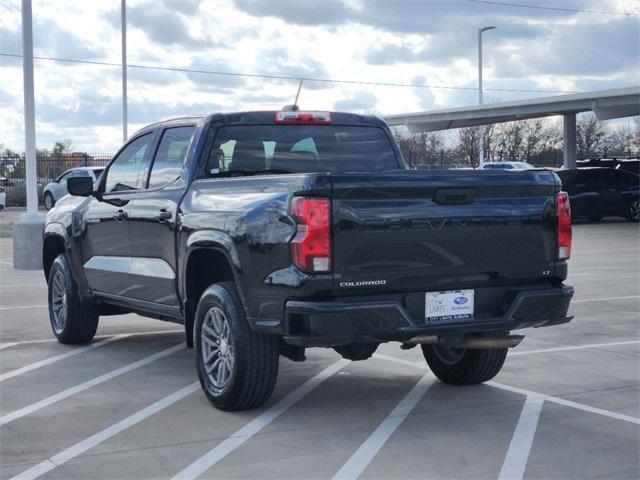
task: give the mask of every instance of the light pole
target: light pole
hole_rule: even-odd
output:
[[[127,61],[126,26],[126,0],[121,0],[121,23],[122,45],[122,99],[123,131],[123,142],[126,142],[128,135],[128,125],[127,86]]]
[[[22,34],[24,106],[25,141],[26,189],[27,212],[13,226],[13,267],[22,270],[36,270],[42,268],[43,217],[38,212],[35,114],[32,17],[32,7],[31,0],[22,0]]]
[[[482,34],[486,31],[498,28],[494,26],[478,27],[478,97],[479,105],[483,105],[483,61],[482,38]],[[484,163],[484,140],[485,128],[483,124],[480,131],[479,154],[479,167]]]

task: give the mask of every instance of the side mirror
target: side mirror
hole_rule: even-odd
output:
[[[70,195],[79,196],[87,197],[92,195],[93,191],[93,179],[90,177],[72,177],[67,180],[67,189]]]

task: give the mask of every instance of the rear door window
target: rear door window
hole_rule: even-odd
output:
[[[332,125],[257,125],[246,126],[223,127],[218,132],[209,158],[208,169],[209,173],[258,171],[269,170],[288,172],[377,172],[402,168],[383,129],[375,127],[342,126]]]
[[[150,189],[159,188],[169,184],[178,178],[181,173],[186,155],[195,127],[191,126],[164,129],[157,151],[154,158],[150,173],[148,187]]]

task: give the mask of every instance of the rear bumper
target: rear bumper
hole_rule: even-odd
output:
[[[401,299],[360,301],[349,299],[342,301],[290,301],[286,303],[285,326],[285,339],[289,344],[303,346],[337,346],[357,342],[405,341],[417,335],[445,335],[475,333],[497,330],[510,331],[523,328],[554,325],[568,322],[573,318],[566,316],[574,290],[572,286],[563,286],[525,290],[512,290],[504,295],[500,304],[487,313],[476,314],[472,320],[454,321],[443,323],[426,323],[423,314],[419,316],[413,308],[413,315],[409,313],[410,307]]]

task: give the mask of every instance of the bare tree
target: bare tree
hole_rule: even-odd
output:
[[[598,121],[594,114],[589,114],[581,117],[578,121],[576,130],[577,138],[577,154],[579,158],[588,158],[600,156],[603,152],[604,142],[606,131],[604,125]]]
[[[481,127],[475,126],[471,127],[460,128],[458,131],[459,140],[457,150],[465,162],[468,162],[471,167],[475,168],[478,166],[479,154],[479,147]]]
[[[444,142],[442,136],[439,132],[423,132],[407,135],[396,129],[394,134],[406,161],[411,169],[423,168],[434,163],[434,159],[438,156],[440,151],[444,148]]]
[[[55,142],[53,147],[52,154],[57,155],[67,154],[72,152],[74,148],[74,144],[72,138],[67,138],[60,141]]]

